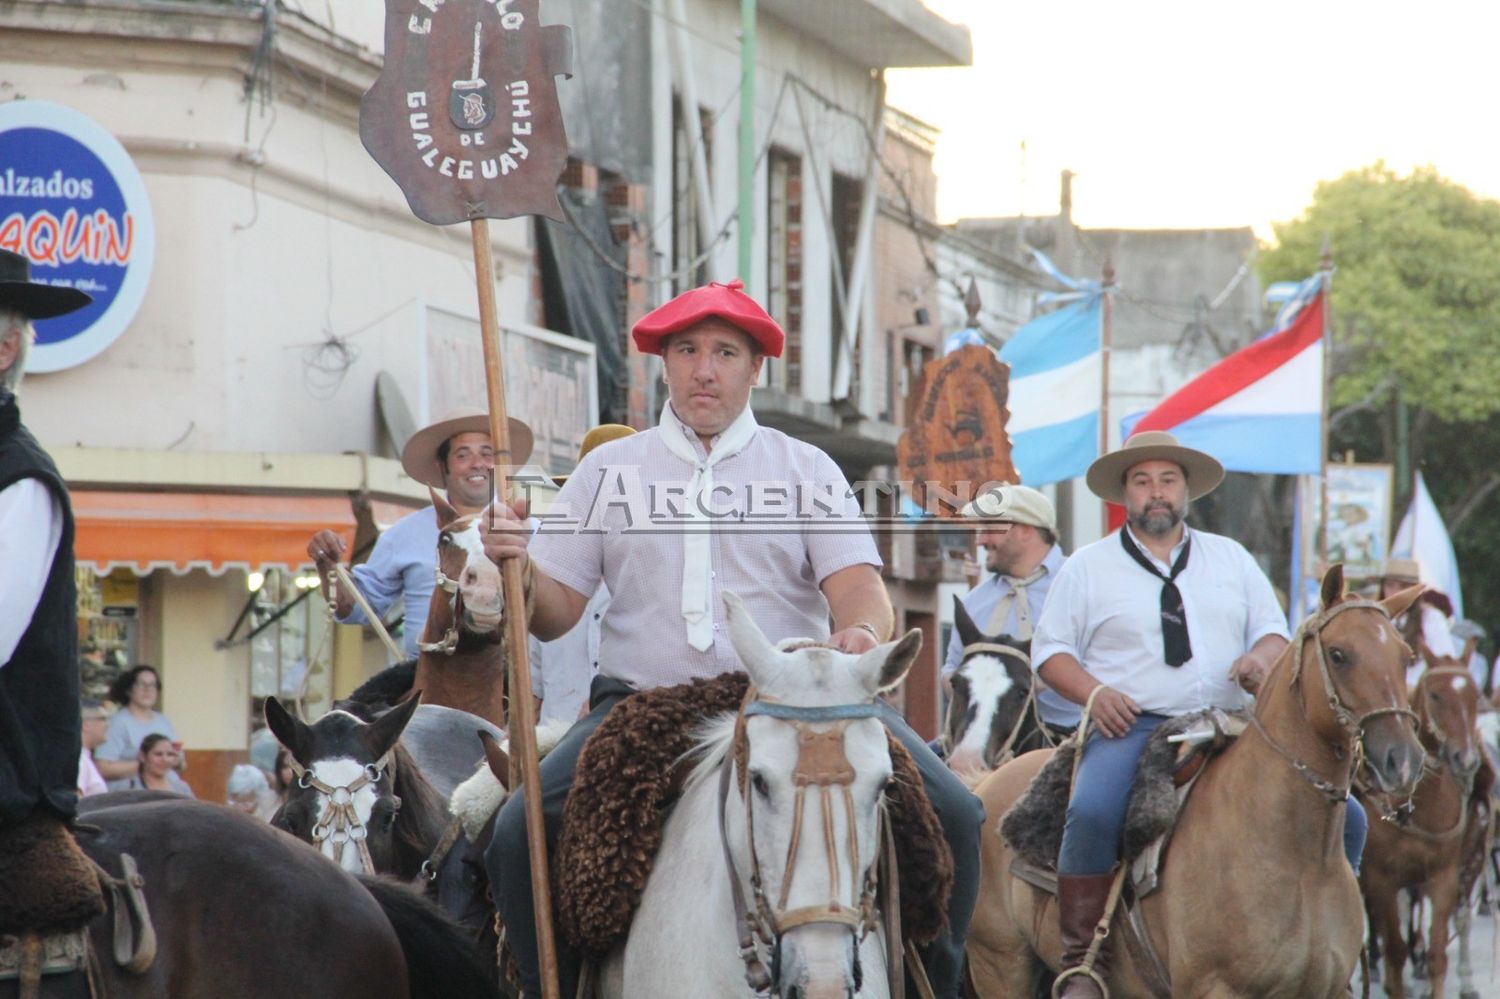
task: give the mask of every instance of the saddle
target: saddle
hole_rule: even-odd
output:
[[[1130,882],[1137,899],[1156,889],[1160,867],[1181,808],[1207,761],[1227,747],[1249,724],[1244,714],[1212,709],[1165,721],[1149,739],[1132,782],[1124,829],[1121,860],[1132,867]],[[1056,894],[1056,859],[1060,851],[1077,747],[1073,740],[1060,747],[1036,775],[1027,791],[1002,818],[999,833],[1016,853],[1011,873],[1044,891]]]
[[[0,981],[19,980],[20,995],[35,995],[43,975],[87,972],[93,977],[97,972],[88,924],[106,911],[106,892],[114,912],[114,961],[137,975],[146,971],[154,961],[157,943],[142,889],[144,883],[130,854],[119,855],[124,877],[115,878],[84,852],[60,818],[38,814],[20,823],[0,827],[0,881],[7,889],[0,897]]]
[[[557,925],[577,949],[595,959],[604,956],[626,937],[661,842],[665,817],[688,770],[682,759],[695,745],[702,720],[739,710],[749,684],[747,675],[737,672],[638,693],[624,699],[592,734],[582,750],[563,815],[563,827],[552,863]],[[890,744],[896,775],[888,790],[887,808],[900,866],[898,878],[904,935],[920,942],[931,941],[946,925],[946,901],[953,879],[953,859],[912,758],[893,737]]]

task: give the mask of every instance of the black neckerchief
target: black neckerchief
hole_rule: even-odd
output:
[[[1175,581],[1187,565],[1191,547],[1191,536],[1186,538],[1181,552],[1172,566],[1170,575],[1164,575],[1150,559],[1131,539],[1127,528],[1122,526],[1119,533],[1125,552],[1143,568],[1163,581],[1160,597],[1160,611],[1164,645],[1164,659],[1169,666],[1179,667],[1192,656],[1183,600]]]

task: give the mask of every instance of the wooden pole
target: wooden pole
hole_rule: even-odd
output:
[[[1324,573],[1328,567],[1328,467],[1330,420],[1332,324],[1331,287],[1333,264],[1330,239],[1325,235],[1319,269],[1323,277],[1319,293],[1323,298],[1323,328],[1321,336],[1322,362],[1322,395],[1320,445],[1321,449],[1320,472],[1320,502],[1319,559]]]
[[[1100,348],[1101,375],[1099,425],[1099,455],[1104,456],[1109,450],[1109,403],[1112,303],[1111,299],[1115,278],[1115,271],[1111,255],[1106,255],[1102,272]],[[1108,504],[1104,502],[1101,512],[1101,536],[1109,534],[1110,521]]]
[[[544,999],[561,999],[553,925],[545,829],[539,783],[533,698],[530,674],[522,564],[519,559],[505,559],[501,567],[505,607],[505,640],[510,664],[509,707],[506,720],[512,760],[522,779],[538,951]],[[494,270],[487,218],[472,219],[471,228],[487,386],[491,437],[498,469],[512,466],[495,289]],[[499,500],[509,506],[511,501],[509,476],[500,474],[497,478]]]

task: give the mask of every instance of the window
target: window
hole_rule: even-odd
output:
[[[705,249],[701,237],[700,214],[712,207],[700,204],[698,188],[694,178],[694,154],[693,139],[688,129],[680,98],[673,98],[673,159],[672,176],[673,198],[673,270],[680,270],[702,257]],[[691,272],[678,278],[675,289],[678,293],[703,284],[709,279],[708,261],[702,259]],[[712,174],[712,116],[700,108],[699,117],[703,133],[704,153]]]

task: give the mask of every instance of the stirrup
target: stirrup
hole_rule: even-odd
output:
[[[1054,981],[1051,991],[1051,999],[1060,999],[1062,987],[1069,978],[1079,976],[1085,976],[1093,980],[1098,986],[1104,999],[1110,999],[1110,990],[1104,979],[1089,965],[1079,964],[1062,971]]]

